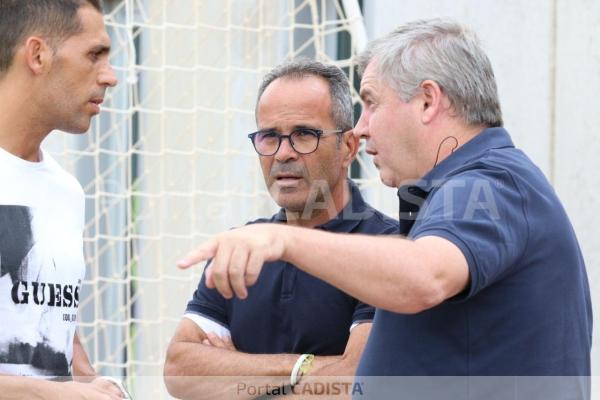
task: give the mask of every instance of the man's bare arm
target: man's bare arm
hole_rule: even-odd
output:
[[[364,322],[354,327],[351,331],[350,336],[343,355],[338,359],[321,367],[318,367],[309,373],[310,375],[319,376],[351,377],[355,375],[357,367],[371,330],[372,324],[371,322]]]
[[[76,333],[74,337],[73,360],[73,376],[79,381],[88,383],[72,382],[56,382],[35,378],[0,374],[0,397],[7,400],[18,399],[40,399],[51,400],[59,398],[63,400],[98,400],[121,399],[122,397],[119,389],[109,381],[97,377],[91,365]],[[81,375],[76,375],[77,371]]]
[[[72,374],[74,379],[80,381],[89,381],[93,380],[96,376],[96,372],[92,366],[90,362],[86,352],[83,346],[80,341],[77,332],[74,336],[73,349]]]
[[[5,400],[52,400],[56,399],[67,400],[116,400],[121,398],[113,388],[111,383],[107,382],[82,383],[74,382],[61,383],[27,377],[15,376],[5,376],[0,376],[0,386],[1,398]]]
[[[179,398],[193,398],[201,393],[205,396],[212,392],[216,397],[225,395],[243,399],[244,395],[237,390],[241,381],[255,386],[276,388],[289,384],[292,369],[298,358],[299,354],[250,354],[227,349],[225,345],[208,345],[201,343],[209,337],[192,321],[185,317],[180,323],[168,349],[164,372],[166,385],[172,395]],[[313,370],[315,374],[347,375],[355,369],[370,328],[370,324],[361,324],[352,330],[345,353],[339,356],[316,356]],[[211,379],[205,377],[220,377]]]
[[[252,377],[273,376],[277,379],[269,379],[268,383],[277,386],[282,385],[291,372],[296,359],[293,355],[252,355],[202,343],[207,337],[206,333],[191,320],[184,317],[179,324],[167,350],[164,371],[165,383],[170,394],[176,398],[185,399],[192,399],[201,396],[218,398],[234,391],[240,376],[246,376],[250,380],[257,382]]]
[[[455,244],[441,237],[429,236],[413,240],[397,237],[329,234],[325,232],[315,232],[314,237],[296,229],[287,243],[284,258],[306,272],[328,282],[364,302],[378,308],[400,313],[417,313],[435,306],[463,291],[467,287],[469,280],[469,272],[466,259],[461,251]],[[302,249],[310,248],[315,250],[308,253]]]
[[[314,368],[310,371],[310,375],[317,376],[324,376],[341,377],[354,376],[361,356],[369,336],[372,324],[371,322],[363,322],[352,329],[351,333],[344,352],[341,356],[319,357],[318,367]],[[203,343],[208,344],[225,349],[236,350],[232,342],[230,337],[224,337],[222,338],[217,335],[212,333],[207,333],[208,339],[203,340]]]
[[[466,288],[469,278],[467,261],[459,248],[451,242],[440,237],[430,236],[412,240],[397,237],[348,234],[339,234],[274,224],[255,224],[220,234],[199,247],[178,264],[182,269],[213,257],[213,261],[205,272],[207,287],[214,287],[226,298],[231,298],[234,294],[241,298],[247,297],[247,288],[256,282],[264,262],[282,259],[295,265],[300,269],[337,287],[356,298],[375,307],[401,313],[416,313],[432,307],[457,294]]]

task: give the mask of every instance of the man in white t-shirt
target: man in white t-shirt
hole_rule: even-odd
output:
[[[51,130],[59,129],[66,132],[83,133],[88,130],[91,118],[98,113],[107,88],[116,85],[117,79],[108,61],[110,39],[105,29],[100,0],[0,0],[0,156],[0,322],[0,387],[2,398],[121,399],[120,391],[107,380],[95,379],[95,373],[75,332],[80,289],[85,272],[82,237],[84,222],[84,194],[80,184],[39,147]],[[85,378],[92,383],[61,383],[54,381],[66,378]]]

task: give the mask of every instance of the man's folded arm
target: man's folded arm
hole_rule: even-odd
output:
[[[355,375],[358,364],[371,330],[372,321],[366,321],[360,323],[352,328],[344,353],[341,357],[332,360],[332,362],[325,364],[321,367],[317,366],[308,374],[322,376],[340,376],[352,377]]]
[[[193,398],[202,392],[205,396],[208,391],[219,391],[223,394],[236,390],[242,380],[246,382],[253,380],[256,385],[279,387],[289,384],[291,372],[300,354],[251,354],[202,343],[208,339],[207,333],[196,323],[188,318],[183,318],[178,327],[168,347],[164,372],[166,384],[170,394],[179,398]],[[353,374],[370,329],[370,323],[363,323],[352,329],[345,354],[337,356],[316,356],[313,363],[312,374],[335,375],[344,375]],[[200,377],[233,377],[229,380],[224,378],[203,379]]]

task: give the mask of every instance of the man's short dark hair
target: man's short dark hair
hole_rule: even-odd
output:
[[[331,100],[331,116],[337,128],[343,131],[347,131],[353,127],[353,109],[351,95],[348,78],[340,68],[334,65],[322,63],[318,61],[306,58],[299,58],[295,59],[288,59],[270,71],[264,78],[259,88],[255,109],[257,111],[259,102],[263,93],[270,84],[277,79],[281,78],[294,79],[298,80],[311,76],[321,77],[326,80],[329,85]]]
[[[77,16],[78,9],[83,6],[90,6],[102,13],[102,0],[0,0],[0,73],[4,72],[10,68],[16,50],[23,40],[30,35],[39,35],[47,39],[51,45],[56,46],[63,40],[82,31],[81,21]]]

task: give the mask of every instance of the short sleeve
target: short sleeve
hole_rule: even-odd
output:
[[[226,327],[229,327],[227,312],[226,299],[220,295],[216,289],[210,289],[206,286],[205,279],[205,273],[203,273],[197,288],[193,295],[192,299],[188,302],[185,313],[198,314],[214,321]]]
[[[356,324],[364,322],[370,322],[373,320],[375,313],[375,308],[367,304],[358,301],[354,311],[352,318],[352,324]]]
[[[513,179],[507,171],[489,168],[469,171],[453,176],[429,195],[409,235],[413,239],[426,236],[436,236],[441,237],[453,243],[461,250],[467,261],[470,275],[470,284],[467,290],[451,300],[458,301],[471,297],[509,273],[523,253],[527,244],[529,228],[524,209],[524,200]]]

